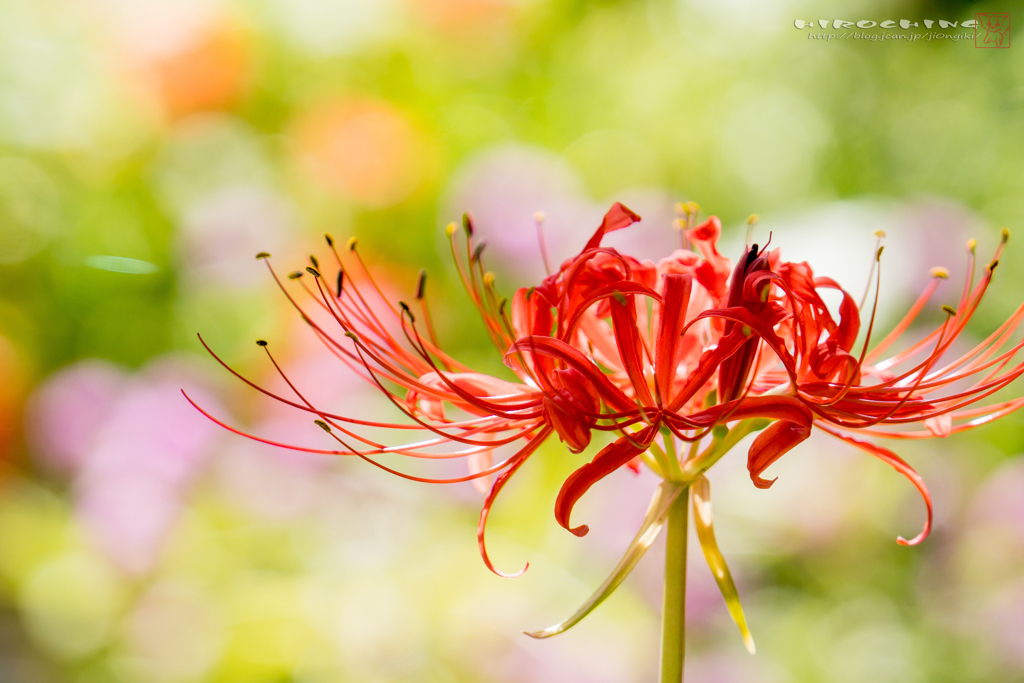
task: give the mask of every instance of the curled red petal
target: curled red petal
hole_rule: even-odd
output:
[[[511,477],[526,461],[533,452],[542,444],[552,431],[549,426],[540,431],[519,453],[512,457],[517,460],[494,481],[481,510],[477,532],[478,545],[481,556],[487,568],[499,576],[507,578],[514,578],[522,575],[529,568],[529,562],[518,572],[510,574],[499,571],[493,565],[486,550],[485,537],[486,525],[492,505],[505,484]]]
[[[605,215],[600,226],[585,246],[584,251],[598,247],[605,234],[627,227],[640,220],[640,216],[619,202],[615,202]]]
[[[930,535],[933,519],[933,510],[930,494],[921,476],[907,463],[896,454],[884,448],[848,435],[826,426],[821,426],[823,430],[839,439],[857,447],[888,464],[908,479],[918,490],[926,506],[927,512],[926,520],[921,532],[908,541],[901,536],[896,540],[900,545],[909,546],[920,544]]]
[[[622,437],[600,451],[590,463],[585,464],[572,473],[563,484],[556,499],[555,516],[559,524],[577,536],[585,536],[590,529],[586,524],[571,528],[569,520],[573,508],[577,501],[598,481],[647,450],[657,433],[657,426],[652,424],[639,432]]]
[[[605,402],[617,411],[629,411],[635,408],[633,403],[594,363],[591,359],[565,342],[547,336],[531,336],[517,340],[511,347],[505,357],[506,366],[511,364],[517,352],[556,359],[582,374],[591,384]]]
[[[811,430],[809,414],[806,424],[781,420],[774,422],[761,432],[752,444],[748,452],[748,471],[752,481],[756,487],[764,489],[769,488],[777,478],[769,480],[760,477],[761,473],[788,451],[809,437]]]

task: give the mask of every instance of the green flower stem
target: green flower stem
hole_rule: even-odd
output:
[[[685,607],[687,538],[690,491],[688,486],[678,496],[669,510],[667,527],[666,553],[661,650],[661,683],[681,683],[683,679],[685,652]]]

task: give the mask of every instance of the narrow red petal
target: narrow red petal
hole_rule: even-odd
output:
[[[924,541],[930,533],[933,520],[933,512],[930,494],[921,476],[907,463],[894,453],[882,447],[853,437],[822,425],[822,429],[835,437],[859,448],[888,464],[902,474],[916,487],[923,499],[927,509],[927,518],[922,530],[918,535],[908,541],[902,537],[897,537],[897,542],[901,545],[916,545]]]
[[[640,220],[640,216],[619,202],[615,202],[605,215],[600,226],[588,242],[584,248],[585,251],[599,247],[602,240],[605,234],[627,227]]]
[[[547,438],[552,431],[550,427],[545,427],[522,450],[510,459],[515,458],[515,462],[504,472],[497,477],[486,498],[481,511],[477,531],[478,546],[482,558],[487,568],[497,575],[507,578],[514,578],[523,574],[529,568],[529,562],[518,572],[510,574],[499,571],[493,566],[486,549],[485,537],[486,525],[491,507],[505,484]]]
[[[590,463],[585,464],[570,475],[563,484],[556,499],[555,516],[559,524],[577,536],[585,536],[590,529],[586,524],[571,528],[569,519],[574,505],[595,483],[647,450],[657,433],[657,425],[652,425],[635,434],[622,437],[600,451]]]

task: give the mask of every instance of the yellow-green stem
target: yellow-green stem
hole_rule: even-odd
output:
[[[677,496],[669,511],[667,525],[666,553],[661,646],[661,683],[682,683],[685,655],[685,607],[687,540],[690,491],[688,487]]]

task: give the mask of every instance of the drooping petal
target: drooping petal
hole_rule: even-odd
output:
[[[651,425],[634,434],[622,437],[600,451],[591,462],[584,465],[571,474],[563,484],[556,499],[555,516],[559,524],[577,536],[584,536],[590,531],[587,525],[571,527],[569,520],[573,508],[577,501],[596,483],[612,472],[647,450],[657,433],[657,426]]]
[[[771,424],[759,434],[752,444],[748,452],[748,471],[755,486],[763,489],[770,488],[776,479],[766,480],[759,475],[783,455],[810,436],[811,429],[809,414],[806,424],[780,420]]]
[[[828,433],[850,444],[855,446],[888,464],[906,477],[918,490],[926,506],[927,512],[927,518],[922,530],[918,535],[908,541],[901,536],[896,539],[900,545],[916,545],[924,541],[930,533],[933,519],[933,512],[930,494],[921,476],[907,463],[894,453],[882,447],[856,438],[822,424],[821,428]]]
[[[702,474],[691,486],[692,491],[695,527],[706,559],[731,615],[740,630],[746,648],[751,654],[755,654],[756,648],[752,635],[748,627],[735,584],[724,558],[718,546],[714,532],[712,515],[710,482]]]
[[[668,481],[661,481],[651,500],[642,525],[611,574],[583,604],[579,609],[566,619],[543,630],[524,633],[536,639],[546,638],[562,633],[581,621],[605,600],[624,580],[640,560],[657,537],[665,523],[669,508],[684,489],[680,484]]]
[[[545,427],[518,453],[514,456],[515,462],[496,479],[484,502],[478,522],[477,535],[479,551],[485,564],[493,573],[506,578],[514,578],[522,575],[529,567],[528,561],[521,571],[510,574],[499,571],[493,566],[486,549],[485,537],[486,525],[490,510],[497,496],[510,478],[528,459],[546,439],[553,430],[549,427]]]

